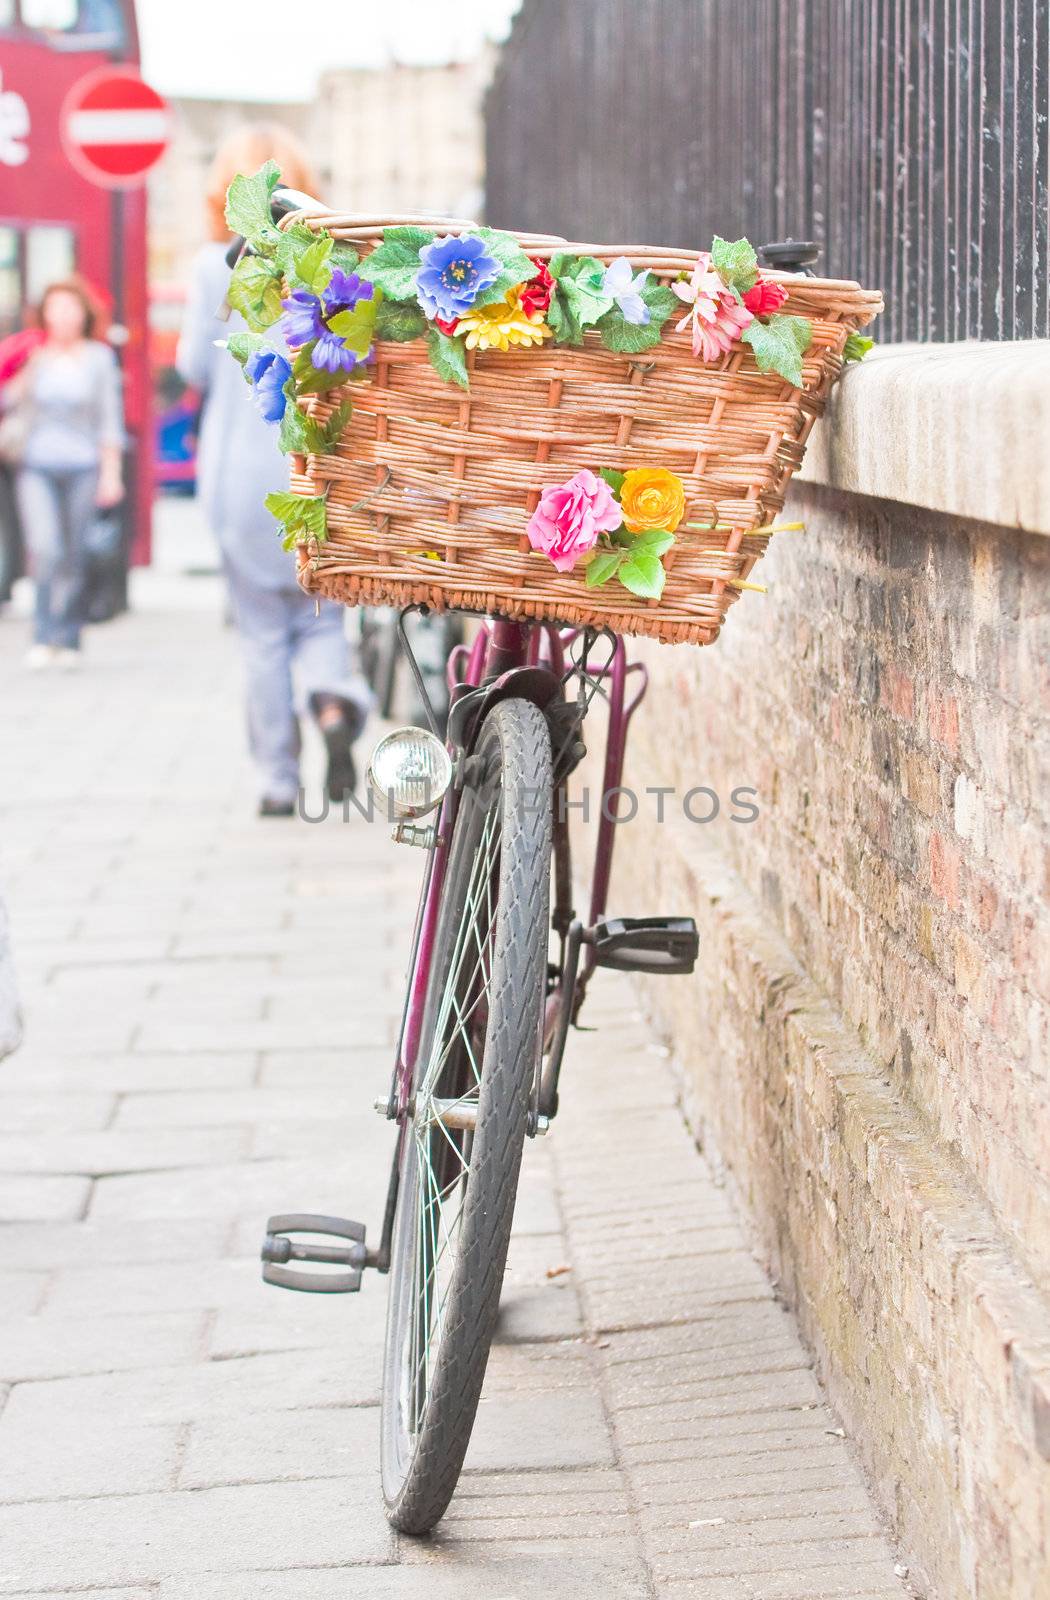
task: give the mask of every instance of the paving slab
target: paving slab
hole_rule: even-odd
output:
[[[0,1594],[10,1594],[39,1576],[42,1559],[53,1587],[130,1585],[157,1582],[177,1570],[185,1574],[234,1572],[255,1565],[264,1569],[307,1565],[364,1565],[393,1559],[394,1540],[370,1486],[352,1477],[303,1483],[257,1484],[225,1488],[63,1501],[59,1517],[52,1506],[37,1503],[0,1507],[0,1549],[4,1550]]]
[[[75,1316],[52,1304],[40,1315],[17,1318],[6,1312],[0,1326],[0,1368],[6,1380],[20,1383],[32,1380],[166,1366],[178,1362],[199,1360],[206,1320],[200,1312],[181,1310],[158,1314],[148,1310],[139,1315],[114,1314],[120,1302],[114,1298],[100,1308],[104,1314],[85,1315],[81,1310]]]

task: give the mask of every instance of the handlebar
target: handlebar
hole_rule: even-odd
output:
[[[273,193],[270,206],[273,222],[278,223],[291,212],[302,210],[317,212],[327,210],[325,206],[315,198],[301,191],[279,186]],[[235,234],[226,253],[226,263],[232,269],[244,253],[251,253],[251,247],[247,245],[243,236]]]

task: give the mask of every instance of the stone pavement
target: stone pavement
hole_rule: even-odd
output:
[[[430,1542],[395,1539],[381,1514],[376,1430],[385,1285],[369,1276],[359,1297],[306,1298],[262,1287],[256,1249],[267,1211],[303,1207],[378,1220],[391,1139],[369,1106],[385,1088],[421,857],[390,845],[380,825],[256,821],[241,734],[234,641],[220,623],[216,580],[145,577],[135,614],[91,635],[81,675],[29,675],[20,664],[25,622],[0,616],[2,862],[27,1015],[26,1043],[0,1074],[0,1596],[88,1593],[96,1600],[541,1600],[823,1600],[898,1600],[905,1592],[862,1482],[792,1327],[680,1122],[669,1065],[635,1013],[627,986],[604,973],[590,1018],[602,1031],[571,1040],[561,1115],[550,1137],[528,1147],[499,1335],[465,1475],[448,1517]]]

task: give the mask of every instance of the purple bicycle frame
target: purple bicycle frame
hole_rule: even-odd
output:
[[[592,925],[606,910],[628,727],[647,689],[648,677],[643,663],[628,663],[622,638],[608,635],[614,642],[607,661],[585,667],[589,679],[598,681],[608,703],[608,722],[601,805],[594,856],[588,920]],[[564,673],[566,654],[583,630],[560,630],[548,624],[518,624],[491,619],[483,624],[471,646],[457,646],[447,662],[450,686],[481,687],[518,668],[545,662],[560,676]],[[417,917],[410,982],[400,1034],[393,1096],[399,1111],[406,1108],[411,1095],[412,1068],[420,1038],[443,883],[449,854],[455,798],[451,790],[441,808],[437,843],[431,853]],[[559,986],[548,1003],[545,1030],[548,1039],[557,1022],[559,1006],[566,1002]],[[590,949],[575,986],[580,996],[594,968],[594,954]],[[627,698],[628,676],[638,674],[640,682],[631,699]]]

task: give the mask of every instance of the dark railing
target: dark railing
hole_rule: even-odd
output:
[[[524,0],[487,100],[487,216],[493,224],[599,241],[700,247],[716,233],[758,241],[813,237],[823,248],[819,271],[883,289],[888,309],[878,326],[880,340],[1048,337],[1050,10],[1047,0]]]

